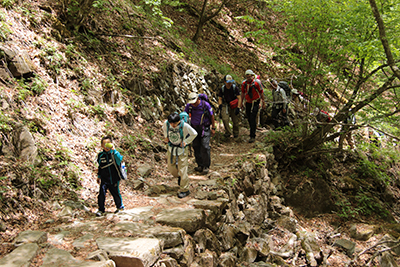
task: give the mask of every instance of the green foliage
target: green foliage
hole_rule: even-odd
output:
[[[4,12],[1,9],[0,12],[0,41],[3,42],[7,40],[8,39],[8,35],[12,33],[12,32],[5,20],[6,20],[6,16]]]
[[[347,198],[340,198],[340,200],[339,200],[335,203],[339,210],[337,213],[338,215],[339,216],[346,219],[353,218],[357,218],[359,215],[359,209],[353,207]]]
[[[160,18],[162,25],[166,28],[170,28],[173,24],[173,23],[172,19],[169,18],[164,16],[162,10],[161,11],[162,1],[160,0],[144,0],[144,10],[151,15],[156,17]]]
[[[267,143],[272,143],[273,145],[277,145],[283,147],[288,147],[298,143],[301,138],[302,132],[301,134],[301,129],[298,127],[285,127],[278,131],[269,131],[265,137],[264,141]]]
[[[29,180],[32,181],[42,189],[49,191],[50,190],[56,185],[60,183],[60,181],[57,175],[53,174],[51,168],[47,166],[43,166],[37,167],[30,166]]]
[[[38,95],[44,92],[45,90],[48,86],[47,82],[43,80],[40,76],[35,76],[32,80],[32,82],[30,88],[34,93]]]
[[[18,99],[22,101],[24,101],[28,96],[35,95],[39,95],[45,91],[48,86],[47,82],[43,80],[40,76],[35,76],[31,79],[27,79],[21,78],[21,79],[17,81],[18,85]]]
[[[15,4],[15,0],[0,0],[0,5],[5,8],[10,8]]]
[[[369,149],[369,153],[365,154],[360,161],[358,165],[356,170],[358,174],[361,178],[369,178],[376,179],[379,183],[383,183],[387,185],[391,184],[396,178],[397,173],[390,172],[400,161],[400,156],[398,152],[395,148],[391,147],[388,148],[376,147],[374,145],[370,145]]]
[[[11,121],[12,123],[12,121],[8,114],[3,113],[3,112],[4,111],[0,110],[0,132],[8,132],[12,130]]]
[[[94,105],[96,106],[91,106],[89,110],[89,114],[94,115],[98,115],[100,117],[106,117],[106,115],[104,107],[103,107],[99,105]]]
[[[336,213],[341,217],[347,219],[357,219],[363,216],[369,217],[374,214],[378,216],[383,219],[385,219],[389,216],[389,212],[381,205],[379,200],[372,196],[371,193],[366,192],[362,191],[358,191],[352,202],[348,198],[344,197],[340,197],[338,201],[335,203],[340,210]]]
[[[48,66],[50,70],[54,71],[57,74],[59,74],[61,67],[65,64],[66,60],[64,59],[63,55],[58,52],[57,53],[57,48],[50,46],[48,46],[43,49],[41,54],[40,55],[41,57]]]

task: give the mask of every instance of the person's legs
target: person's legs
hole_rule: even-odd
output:
[[[257,120],[257,116],[259,108],[259,101],[257,101],[253,103],[246,103],[246,113],[248,108],[249,110],[249,117],[248,117],[250,128],[250,137],[251,139],[255,139],[256,134]]]
[[[120,181],[118,181],[118,182],[114,184],[109,186],[109,190],[112,196],[113,196],[114,202],[116,206],[117,209],[124,209],[124,207],[122,203],[122,197],[120,193],[119,186]]]
[[[202,132],[202,127],[200,126],[196,127],[193,127],[196,131],[198,134],[194,140],[193,139],[192,145],[194,152],[195,160],[198,166],[198,167],[202,168],[204,167],[202,163],[201,151],[202,137],[201,138]]]
[[[99,187],[98,202],[98,207],[99,211],[100,211],[104,213],[105,211],[105,200],[107,189],[108,188],[106,183],[103,183],[103,181],[101,181],[100,188]]]
[[[235,109],[229,109],[229,114],[232,119],[233,127],[233,134],[235,138],[239,136],[239,119],[238,115],[235,114]]]
[[[280,111],[281,110],[274,107],[272,109],[272,113],[271,115],[274,127],[275,127],[275,129],[279,127],[278,116]]]
[[[169,172],[175,177],[177,177],[179,176],[178,171],[178,169],[176,165],[176,160],[174,155],[171,162],[171,153],[169,149],[168,148],[167,157],[167,164]],[[178,164],[179,166],[179,163]]]
[[[188,150],[186,147],[185,150],[184,154],[180,155],[179,156],[178,164],[179,176],[181,177],[180,184],[180,188],[178,192],[178,193],[182,192],[186,192],[189,191],[189,180],[187,170],[188,172]]]
[[[230,136],[232,134],[231,130],[229,126],[229,107],[226,105],[224,105],[221,111],[221,115],[225,130],[225,136]]]
[[[210,154],[210,143],[211,132],[208,126],[207,129],[204,130],[204,135],[201,139],[201,149],[200,147],[201,153],[201,157],[202,165],[204,169],[209,168],[211,163]]]

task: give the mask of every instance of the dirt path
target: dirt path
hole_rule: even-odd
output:
[[[242,127],[240,130],[240,136],[238,140],[234,140],[233,137],[227,139],[223,137],[223,133],[219,132],[220,136],[219,141],[217,134],[211,139],[211,163],[209,175],[203,175],[194,171],[195,163],[195,159],[193,155],[189,158],[189,175],[191,192],[196,192],[199,182],[207,180],[216,173],[223,177],[228,175],[236,162],[245,155],[249,155],[254,152],[254,148],[258,146],[258,142],[262,140],[263,133],[257,132],[256,143],[248,143],[248,129]],[[129,181],[121,183],[121,192],[124,204],[127,209],[143,206],[157,206],[158,209],[167,208],[167,206],[158,203],[154,199],[154,197],[150,197],[145,194],[145,190],[132,190],[132,183]],[[163,153],[161,161],[154,162],[154,168],[150,176],[144,178],[149,185],[163,184],[177,189],[177,180],[168,172],[166,164],[166,153]],[[190,194],[188,197],[181,200],[179,199],[170,207],[177,206],[184,206],[187,200],[193,198],[195,194]],[[106,206],[110,209],[114,209],[112,199],[108,196]],[[97,192],[92,197],[93,212],[95,213]],[[136,179],[139,177],[131,177],[131,179]],[[223,131],[223,126],[219,128]],[[147,163],[143,160],[142,164]]]

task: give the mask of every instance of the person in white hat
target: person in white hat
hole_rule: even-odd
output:
[[[229,123],[229,118],[233,119],[232,120],[233,126],[233,134],[234,138],[238,138],[239,134],[239,118],[238,116],[239,112],[238,103],[241,102],[241,97],[240,93],[239,88],[235,83],[231,75],[225,75],[224,80],[225,84],[221,87],[218,94],[218,98],[219,110],[224,125],[225,131],[225,137],[229,138],[232,134]]]
[[[245,74],[246,80],[243,81],[241,87],[241,101],[239,104],[239,108],[243,108],[244,106],[243,102],[246,102],[245,107],[246,111],[246,115],[250,126],[250,136],[249,143],[255,142],[256,131],[257,123],[257,116],[259,108],[260,102],[261,100],[262,104],[262,108],[265,109],[265,102],[264,98],[263,87],[261,81],[255,78],[255,73],[251,70],[246,70]]]
[[[207,100],[207,96],[203,94],[198,95],[197,93],[193,92],[189,94],[188,103],[185,108],[185,112],[188,113],[191,118],[191,125],[195,130],[198,134],[192,143],[193,151],[194,149],[195,160],[198,166],[194,170],[203,174],[208,174],[211,163],[210,148],[210,141],[211,135],[215,135],[215,122],[213,110],[210,104]]]

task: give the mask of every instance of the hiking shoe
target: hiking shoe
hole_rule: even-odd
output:
[[[189,195],[190,194],[189,190],[185,192],[182,192],[178,193],[178,198],[183,198]]]
[[[208,174],[209,170],[209,168],[205,168],[202,170],[202,174]]]
[[[103,212],[99,210],[94,214],[98,217],[100,217],[104,215],[104,212]]]
[[[249,143],[254,143],[255,142],[255,138],[250,138]]]
[[[119,213],[119,212],[124,210],[124,208],[119,208],[113,213],[115,214]]]
[[[202,172],[203,171],[203,167],[199,166],[197,167],[195,167],[194,170],[198,172]]]
[[[232,134],[225,133],[224,136],[225,138],[229,138],[231,135]]]
[[[178,185],[180,186],[181,181],[181,177],[179,175],[178,177]]]

